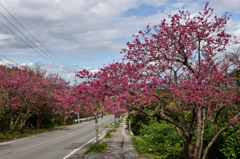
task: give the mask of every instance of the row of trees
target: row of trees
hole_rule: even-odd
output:
[[[232,52],[228,45],[236,45],[236,38],[226,32],[226,26],[230,16],[227,13],[222,16],[212,16],[213,10],[209,5],[208,1],[202,11],[198,15],[192,17],[189,12],[180,10],[176,15],[169,15],[169,20],[163,19],[160,24],[156,25],[151,28],[147,25],[146,29],[138,33],[135,37],[134,41],[127,43],[128,49],[123,49],[121,53],[125,54],[125,61],[112,63],[99,70],[97,73],[92,73],[86,70],[79,71],[78,77],[87,79],[75,87],[69,87],[67,83],[59,77],[55,75],[45,76],[45,74],[39,70],[31,70],[27,68],[20,69],[14,68],[10,70],[4,67],[1,67],[0,102],[0,122],[10,121],[11,129],[15,128],[17,123],[21,131],[27,121],[34,113],[40,124],[43,112],[60,114],[64,125],[69,116],[79,111],[95,115],[97,144],[98,142],[98,127],[97,114],[102,111],[108,111],[114,114],[119,114],[123,113],[127,110],[136,110],[149,116],[158,118],[158,121],[163,120],[173,125],[179,137],[184,144],[184,155],[186,159],[205,159],[211,147],[221,133],[233,125],[239,125],[239,119],[240,115],[239,108],[240,95],[239,84],[240,61],[239,50]],[[203,139],[206,123],[212,123],[215,134],[209,138],[209,143],[203,146]],[[229,112],[228,119],[230,121],[225,124],[220,123],[219,115],[225,111]]]
[[[188,11],[180,10],[176,15],[169,15],[169,20],[163,19],[160,24],[156,25],[151,28],[147,25],[146,30],[140,31],[135,37],[134,41],[127,43],[128,48],[121,50],[125,57],[123,62],[117,62],[106,66],[96,73],[92,73],[85,70],[79,72],[78,76],[81,78],[87,78],[88,80],[80,84],[76,89],[75,97],[79,99],[83,105],[96,112],[99,106],[107,108],[113,112],[121,109],[136,110],[150,117],[154,117],[167,122],[173,125],[179,137],[184,142],[184,155],[186,159],[205,159],[211,147],[221,133],[233,125],[239,125],[239,120],[240,114],[239,110],[240,92],[238,83],[240,79],[236,76],[240,70],[240,65],[239,50],[231,51],[230,45],[236,45],[236,37],[226,33],[226,26],[230,16],[227,13],[222,16],[213,16],[213,8],[209,7],[208,1],[202,11],[197,15],[192,17]],[[203,148],[203,139],[206,123],[212,123],[215,132],[207,144]],[[229,113],[228,117],[229,122],[224,125],[219,124],[219,117],[222,112],[227,110]],[[145,111],[145,107],[153,111]]]
[[[23,130],[26,125],[31,123],[39,129],[42,121],[47,119],[50,124],[51,119],[57,118],[61,120],[63,125],[66,125],[66,120],[76,112],[77,112],[75,104],[75,99],[72,95],[73,88],[69,86],[69,82],[67,82],[56,74],[50,74],[46,75],[46,71],[43,71],[39,69],[32,69],[28,67],[18,67],[8,68],[4,66],[0,66],[0,126],[1,130],[6,130],[10,129],[12,131],[19,129],[23,134]]]
[[[41,127],[53,127],[57,125],[66,125],[67,122],[72,123],[74,119],[84,117],[95,116],[97,135],[98,133],[98,121],[97,114],[105,112],[109,112],[120,115],[126,110],[119,109],[115,110],[110,106],[114,104],[107,103],[103,101],[107,90],[105,87],[100,87],[98,81],[84,82],[76,86],[69,86],[69,82],[67,82],[58,75],[56,74],[46,74],[46,72],[39,69],[34,69],[27,67],[15,67],[9,68],[5,66],[0,66],[0,77],[1,75],[0,84],[0,129],[5,131],[7,130],[14,131],[19,130],[22,134],[25,127],[29,125],[38,129]]]

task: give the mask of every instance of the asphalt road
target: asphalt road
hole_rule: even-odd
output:
[[[95,137],[95,119],[90,121],[86,122],[65,127],[58,130],[53,131],[34,136],[30,137],[3,143],[0,143],[0,159],[62,159],[73,151],[89,141]],[[105,129],[102,124],[106,125],[114,120],[113,114],[108,116],[104,116],[103,118],[99,118],[99,134],[103,132]]]

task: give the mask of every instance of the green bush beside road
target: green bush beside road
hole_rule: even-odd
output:
[[[173,125],[166,122],[157,120],[157,118],[150,118],[143,114],[137,112],[133,114],[130,113],[126,121],[127,126],[129,124],[127,120],[131,119],[131,127],[134,133],[132,136],[132,140],[135,148],[138,152],[140,157],[141,156],[158,159],[180,159],[184,158],[184,148],[183,141],[179,137]],[[240,131],[238,134],[239,127],[231,127],[225,131],[218,137],[216,141],[211,148],[208,155],[207,159],[236,159],[240,158]],[[213,124],[206,124],[204,137],[203,144],[203,151],[209,142],[215,133],[214,129]],[[228,122],[232,115],[228,115],[225,111],[225,113],[220,114],[219,123],[221,123],[220,127]]]

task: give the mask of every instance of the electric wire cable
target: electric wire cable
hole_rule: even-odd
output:
[[[34,39],[46,50],[51,54],[65,65],[69,67],[71,67],[65,63],[56,56],[43,45],[27,30],[13,15],[3,6],[4,5],[0,3],[0,4],[9,14],[24,30]]]
[[[56,62],[61,65],[63,65],[57,61],[50,56],[44,52],[35,44],[27,37],[13,24],[1,13],[0,13],[4,19],[12,25],[17,31],[21,33],[22,37],[23,36],[31,43],[43,53]]]
[[[0,55],[1,56],[5,58],[18,65],[19,65],[19,64],[12,60],[1,54]]]
[[[13,65],[1,59],[0,58],[1,62],[5,62],[4,63],[12,66],[13,67],[17,67]],[[1,65],[3,65],[2,63]]]
[[[40,55],[50,62],[51,62],[57,65],[57,64],[52,61],[51,61],[40,53],[31,46],[20,37],[13,31],[1,21],[0,22],[9,30],[23,42],[31,48]]]

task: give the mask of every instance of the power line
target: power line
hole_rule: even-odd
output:
[[[27,37],[16,27],[15,26],[15,25],[10,22],[4,15],[0,13],[4,19],[8,21],[15,29],[21,33],[21,35],[22,35],[31,43],[36,47],[43,53],[56,62],[61,65],[59,62],[54,59],[44,52],[35,44]]]
[[[0,59],[0,60],[6,64],[13,66],[11,67],[17,67],[13,65],[8,62],[7,62],[4,60]]]
[[[40,53],[27,43],[20,37],[7,26],[1,21],[0,22],[8,29],[16,36],[23,42],[31,48],[36,52],[47,60],[51,62],[53,61],[51,61],[44,56]],[[57,64],[53,62],[53,63],[57,65]]]
[[[27,30],[13,15],[0,3],[0,4],[11,16],[15,21],[17,21],[18,24],[27,32],[28,32],[29,35],[34,39],[46,50],[61,62],[65,65],[69,67],[71,67],[65,63],[56,56],[51,52],[43,45]]]
[[[18,65],[19,65],[19,64],[12,60],[1,54],[0,55],[1,56],[5,58]]]
[[[20,32],[22,36],[23,36],[31,43],[36,47],[43,53],[56,62],[61,65],[63,65],[57,61],[50,56],[44,52],[35,44],[27,37],[13,24],[2,14],[0,13],[4,19],[8,21],[18,32]]]

